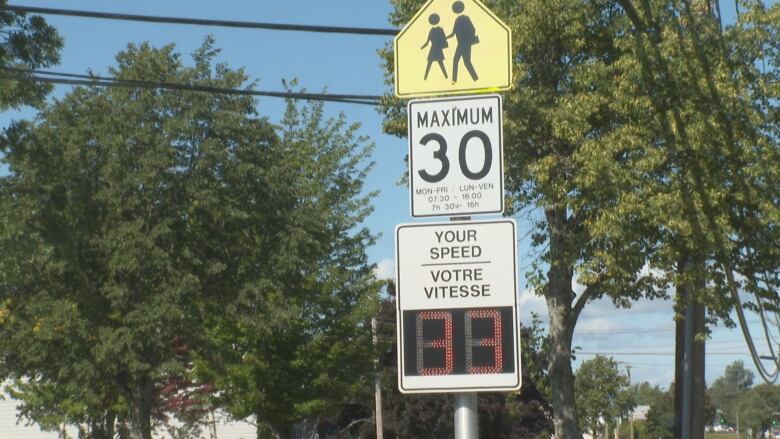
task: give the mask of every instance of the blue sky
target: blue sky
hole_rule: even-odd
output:
[[[189,54],[200,45],[206,35],[213,34],[222,52],[220,59],[233,67],[245,67],[248,74],[259,81],[258,89],[281,90],[282,79],[298,78],[300,85],[311,91],[327,90],[334,93],[381,94],[389,90],[384,81],[377,50],[390,41],[390,37],[319,34],[141,23],[52,16],[47,18],[66,39],[61,64],[52,70],[84,74],[89,69],[103,75],[114,62],[114,56],[129,43],[148,41],[156,45],[175,43],[179,52]],[[387,0],[297,0],[273,1],[228,0],[214,1],[158,0],[10,0],[11,4],[127,13],[231,20],[387,28],[391,6]],[[646,352],[641,355],[613,355],[630,366],[633,382],[646,381],[666,387],[673,378],[674,328],[671,302],[641,302],[629,310],[617,310],[607,301],[597,301],[587,307],[577,327],[574,343],[584,352]],[[379,190],[374,213],[366,223],[371,230],[382,235],[377,245],[370,250],[370,258],[378,264],[380,274],[390,275],[393,271],[393,229],[396,224],[410,221],[407,189],[395,184],[405,171],[404,158],[407,149],[406,140],[385,135],[381,130],[382,117],[371,107],[332,103],[325,106],[331,116],[343,111],[350,120],[362,123],[361,133],[370,136],[376,145],[374,156],[377,166],[367,180],[367,190]],[[739,359],[752,367],[745,343],[739,331],[716,326],[708,348],[706,380],[710,383],[721,374],[727,364]],[[531,311],[546,315],[544,301],[521,287],[520,312],[522,322],[529,322]],[[284,106],[281,99],[264,98],[259,101],[258,112],[278,121]],[[520,266],[525,270],[534,255],[528,252],[528,241],[520,240]],[[6,125],[11,118],[28,117],[33,113],[29,110],[0,114],[0,125]],[[725,21],[733,20],[733,2],[722,2]],[[518,218],[519,236],[525,236],[529,226]],[[57,87],[55,96],[61,96],[69,87]],[[525,285],[524,272],[520,272],[521,285]],[[580,360],[593,357],[581,354]]]

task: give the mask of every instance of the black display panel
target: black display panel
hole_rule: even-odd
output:
[[[404,375],[409,376],[452,375],[515,373],[515,344],[513,339],[514,325],[512,307],[446,309],[436,310],[415,310],[403,311],[403,345]]]

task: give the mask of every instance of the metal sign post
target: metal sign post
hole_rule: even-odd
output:
[[[455,439],[478,439],[478,395],[475,391],[474,393],[458,393],[454,395],[455,399],[454,404],[454,421]],[[471,217],[451,217],[450,221],[457,221],[462,220],[467,221],[471,220]]]
[[[455,439],[478,439],[478,406],[477,393],[457,393],[455,397],[454,422],[455,435]]]
[[[395,95],[402,98],[426,97],[480,93],[473,96],[413,100],[408,105],[410,202],[412,218],[450,216],[451,223],[403,224],[396,227],[396,259],[398,366],[398,387],[402,393],[455,393],[455,439],[476,439],[478,435],[477,391],[512,391],[521,388],[517,296],[516,225],[512,219],[470,223],[470,215],[501,214],[504,210],[504,187],[502,117],[502,97],[483,93],[510,89],[513,84],[512,73],[511,30],[479,0],[428,0],[395,39]]]

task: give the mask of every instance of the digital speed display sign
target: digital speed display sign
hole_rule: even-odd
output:
[[[399,225],[396,229],[396,245],[399,390],[406,393],[418,393],[515,390],[520,388],[520,350],[517,323],[516,226],[513,220],[413,224]]]

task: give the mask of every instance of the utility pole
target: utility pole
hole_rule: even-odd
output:
[[[683,318],[676,321],[676,349],[675,356],[676,360],[675,381],[675,437],[681,439],[704,439],[704,404],[706,387],[704,382],[705,362],[705,344],[703,340],[697,339],[697,335],[702,336],[705,332],[705,325],[706,309],[704,305],[695,301],[692,296],[694,288],[703,288],[703,285],[687,285],[678,287],[678,293],[679,299],[687,302]],[[678,265],[678,270],[683,273],[690,272],[697,266],[692,257],[687,256]]]
[[[634,439],[634,410],[632,410],[629,416],[630,435],[630,439]],[[630,373],[631,367],[630,365],[626,365],[627,375],[629,383],[629,387],[630,389],[632,385],[631,382],[631,375]]]
[[[383,439],[383,428],[382,405],[381,382],[381,371],[379,365],[379,360],[377,357],[374,361],[375,369],[374,385],[375,401],[375,414],[376,436],[377,439]],[[375,350],[378,344],[378,323],[375,317],[371,321],[373,343]]]
[[[216,422],[213,409],[210,409],[208,413],[210,439],[218,439],[217,437]]]

